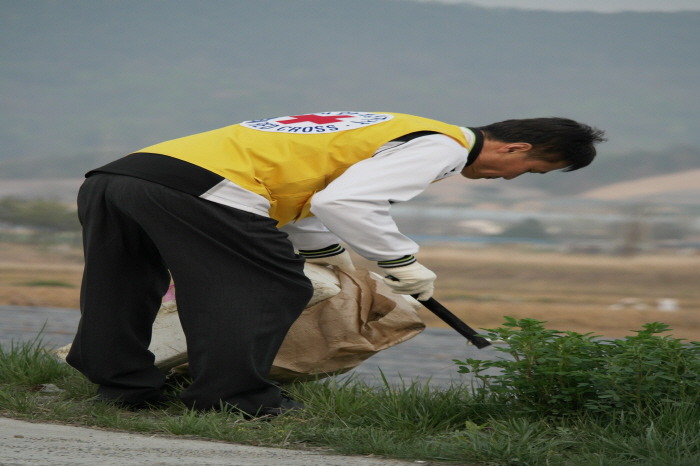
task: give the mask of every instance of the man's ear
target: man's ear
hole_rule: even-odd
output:
[[[516,142],[512,143],[507,143],[501,146],[498,150],[498,152],[505,153],[526,152],[532,149],[532,144],[523,142]]]

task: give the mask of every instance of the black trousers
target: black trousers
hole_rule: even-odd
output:
[[[278,407],[281,400],[280,390],[265,378],[285,335],[312,295],[312,285],[303,273],[303,259],[296,255],[286,234],[279,231],[272,219],[214,203],[147,181],[121,175],[97,174],[85,180],[78,196],[78,211],[83,228],[85,267],[81,291],[81,317],[77,333],[67,361],[99,386],[98,393],[102,398],[140,401],[156,397],[165,383],[164,374],[154,366],[154,355],[148,350],[154,320],[171,277],[175,284],[179,315],[187,341],[189,361],[193,382],[180,396],[188,407],[202,410],[219,408],[223,402],[253,414],[263,407]]]

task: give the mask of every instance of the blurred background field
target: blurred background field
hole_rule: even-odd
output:
[[[603,9],[582,1],[575,9],[545,8],[542,2],[520,1],[517,8],[495,8],[497,2],[382,0],[315,0],[143,1],[98,2],[92,1],[0,0],[3,10],[0,25],[3,65],[0,69],[0,253],[0,305],[77,308],[82,264],[75,199],[84,172],[153,143],[251,119],[332,110],[406,112],[471,127],[505,119],[545,116],[570,117],[604,129],[609,139],[591,166],[573,173],[523,176],[513,181],[445,179],[393,212],[401,230],[421,245],[420,260],[438,273],[436,297],[475,327],[498,326],[505,315],[546,319],[553,328],[617,337],[656,319],[669,324],[677,337],[700,339],[700,50],[700,12],[697,7],[642,8],[641,2],[611,2]],[[441,325],[426,311],[422,315],[430,325]]]
[[[529,252],[506,247],[482,250],[462,249],[428,248],[423,252],[424,262],[433,268],[440,278],[437,295],[447,307],[471,324],[480,328],[500,326],[505,315],[521,318],[527,317],[547,321],[549,328],[585,333],[590,332],[608,337],[621,337],[641,328],[642,323],[657,321],[667,323],[674,329],[673,335],[680,338],[700,339],[700,271],[697,257],[663,254],[640,255],[635,257],[598,256]],[[424,316],[430,324],[435,324],[435,319]]]
[[[479,247],[441,244],[424,246],[420,259],[439,275],[435,297],[471,325],[480,328],[496,327],[503,323],[503,316],[529,317],[547,321],[550,328],[586,333],[591,332],[607,337],[620,337],[640,328],[643,323],[657,321],[669,324],[675,337],[696,340],[700,339],[700,302],[698,256],[671,254],[642,254],[632,257],[588,255],[538,251],[523,245],[506,245]],[[78,309],[82,261],[78,246],[0,243],[0,305],[53,307]],[[430,327],[445,327],[444,323],[423,309],[419,314]],[[357,257],[357,264],[376,271],[372,264]]]

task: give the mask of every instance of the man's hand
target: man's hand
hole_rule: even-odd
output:
[[[333,266],[346,273],[354,272],[355,268],[349,253],[343,247],[338,244],[334,244],[326,248],[315,250],[300,250],[299,254],[305,257],[306,261],[310,263],[326,266]]]
[[[405,266],[386,268],[387,276],[383,281],[398,294],[418,295],[417,299],[420,301],[428,300],[432,295],[434,290],[434,282],[436,278],[436,274],[427,268],[417,262],[414,262]]]

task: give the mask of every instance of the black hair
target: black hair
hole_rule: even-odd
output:
[[[595,144],[605,142],[604,131],[569,119],[556,117],[547,118],[515,119],[502,121],[478,128],[484,133],[487,138],[505,142],[524,142],[532,144],[533,148],[530,156],[553,162],[565,161],[569,164],[564,171],[573,171],[589,165],[596,156]]]

